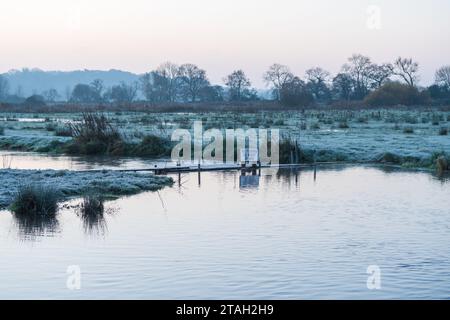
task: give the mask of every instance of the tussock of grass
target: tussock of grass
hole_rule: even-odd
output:
[[[104,211],[104,200],[101,196],[97,195],[85,195],[82,200],[82,202],[80,206],[82,216],[91,216],[102,215]]]
[[[57,204],[60,196],[58,191],[51,187],[46,186],[42,185],[24,185],[19,188],[11,205],[11,210],[17,214],[25,214],[50,215],[55,214],[58,208]]]
[[[81,121],[70,124],[71,135],[72,135],[74,139],[67,147],[67,152],[73,154],[85,154],[90,155],[99,154],[112,153],[123,145],[123,140],[117,128],[109,120],[105,115],[98,113],[88,113],[82,113]]]

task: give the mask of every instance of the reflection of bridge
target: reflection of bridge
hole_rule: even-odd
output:
[[[302,168],[316,168],[320,166],[335,165],[347,165],[351,164],[355,165],[360,164],[369,164],[374,163],[369,161],[361,161],[359,162],[319,162],[311,163],[289,164],[282,164],[274,165],[257,163],[250,166],[242,164],[207,164],[203,165],[199,164],[195,165],[166,165],[168,164],[160,165],[155,165],[152,167],[147,168],[125,169],[111,169],[115,171],[126,172],[152,172],[156,174],[182,173],[193,172],[221,171],[236,170],[243,170],[250,172],[253,170],[264,168],[286,169],[293,168],[291,169]],[[85,170],[91,172],[97,172],[104,171],[104,169],[100,169],[96,170]]]
[[[178,182],[181,183],[181,173],[198,172],[198,184],[201,185],[201,172],[214,171],[224,171],[241,170],[241,176],[246,176],[248,172],[250,176],[261,176],[261,168],[288,169],[298,169],[305,168],[314,169],[314,180],[316,180],[317,167],[331,165],[367,164],[374,163],[369,161],[353,162],[320,162],[296,164],[280,164],[276,165],[266,164],[262,164],[259,162],[248,165],[244,163],[240,164],[211,164],[203,165],[199,164],[190,166],[183,166],[178,164],[170,165],[165,164],[163,165],[155,165],[149,168],[125,169],[120,169],[112,170],[123,172],[152,172],[157,175],[178,173]],[[256,183],[249,178],[244,178],[243,181],[245,185],[250,184],[254,184]],[[105,170],[86,170],[92,172],[104,171]]]

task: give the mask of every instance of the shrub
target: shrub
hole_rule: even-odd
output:
[[[407,105],[405,106],[414,105],[419,105],[428,103],[429,97],[424,93],[419,92],[417,88],[407,85],[396,82],[390,82],[385,84],[376,90],[370,93],[365,99],[365,103],[371,106],[384,106]]]
[[[33,95],[29,97],[23,102],[24,105],[34,107],[41,107],[46,105],[44,101],[45,99],[40,95]]]
[[[55,214],[57,210],[57,203],[59,199],[59,192],[52,188],[41,185],[25,185],[21,186],[17,192],[13,202],[11,206],[12,211],[18,214],[31,214],[48,215]]]
[[[154,135],[148,135],[143,138],[140,144],[137,145],[132,153],[136,155],[142,156],[146,156],[157,157],[166,155],[170,154],[170,150],[171,144],[168,140],[158,136]]]

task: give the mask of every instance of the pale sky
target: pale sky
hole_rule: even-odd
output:
[[[450,63],[450,0],[308,0],[93,0],[0,0],[0,72],[26,67],[52,70],[96,69],[100,70],[119,69],[140,73],[152,70],[161,62],[170,61],[177,63],[195,63],[206,70],[212,83],[221,83],[224,76],[236,68],[243,68],[256,87],[263,87],[261,76],[268,66],[275,62],[289,65],[294,73],[303,76],[305,70],[313,66],[321,66],[336,74],[351,53],[360,53],[370,56],[376,62],[388,62],[399,56],[412,57],[420,63],[423,84],[432,83],[436,68]]]

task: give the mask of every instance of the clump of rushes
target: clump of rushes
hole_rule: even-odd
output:
[[[80,207],[82,216],[93,216],[102,215],[104,212],[104,200],[101,196],[95,195],[85,195],[83,198],[82,202]]]
[[[111,152],[119,146],[123,145],[123,139],[118,129],[112,125],[108,118],[105,115],[97,113],[83,113],[82,117],[80,122],[70,124],[70,130],[74,140],[67,150],[70,153],[93,154],[101,154]]]
[[[442,127],[441,129],[440,127],[439,134],[439,135],[444,136],[448,135],[448,129],[444,127]]]
[[[51,215],[56,213],[58,208],[59,192],[53,188],[41,185],[24,185],[19,188],[16,194],[13,202],[11,205],[11,210],[17,214],[42,215]]]

